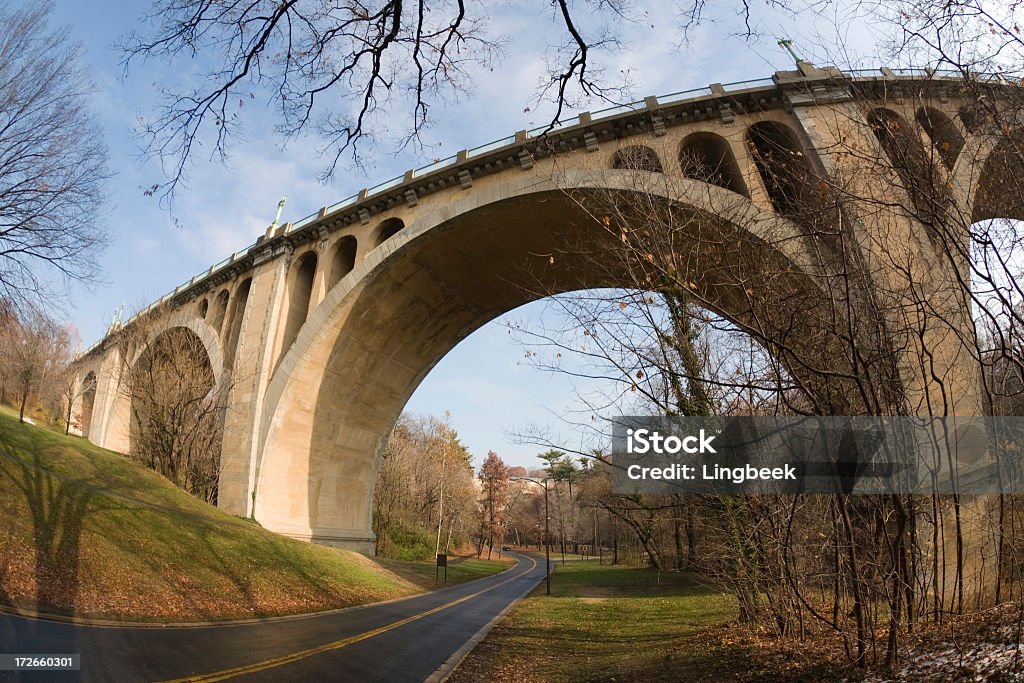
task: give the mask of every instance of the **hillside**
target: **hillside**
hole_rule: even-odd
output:
[[[123,456],[39,426],[18,424],[17,418],[0,411],[0,605],[90,618],[169,622],[235,618],[296,613],[341,607],[418,593],[417,586],[360,554],[298,542],[267,531],[254,523],[228,515],[180,491],[161,476],[136,465]]]

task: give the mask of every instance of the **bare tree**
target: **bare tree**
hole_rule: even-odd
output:
[[[376,551],[381,556],[415,560],[432,558],[432,553],[444,553],[452,544],[459,546],[465,544],[475,530],[476,496],[469,453],[459,440],[458,435],[446,416],[442,420],[432,416],[418,418],[407,414],[401,417],[391,432],[383,450],[375,484],[373,524],[377,538]]]
[[[190,153],[210,128],[214,155],[224,159],[230,139],[238,132],[245,103],[266,93],[279,114],[278,131],[288,139],[313,127],[324,138],[329,162],[324,176],[331,175],[341,155],[350,148],[355,155],[360,142],[377,134],[393,99],[408,100],[408,109],[396,113],[404,118],[401,146],[418,140],[435,98],[445,97],[466,87],[471,67],[492,62],[501,46],[501,40],[485,35],[485,17],[473,15],[461,1],[403,3],[389,0],[368,5],[264,0],[248,3],[189,0],[182,2],[157,2],[150,18],[153,35],[128,35],[123,42],[126,68],[136,58],[202,57],[212,61],[207,87],[168,89],[160,115],[142,125],[149,151],[166,161],[170,191],[181,181]],[[323,111],[322,100],[332,102]]]
[[[61,327],[39,311],[31,311],[19,317],[7,313],[2,324],[5,341],[3,355],[6,377],[15,390],[19,406],[19,420],[25,422],[26,409],[31,409],[33,400],[53,404],[53,398],[59,398],[65,370],[70,362],[71,338],[68,328]]]
[[[488,74],[510,41],[492,28],[491,6],[459,0],[381,1],[368,3],[325,3],[307,0],[232,2],[212,0],[155,0],[146,27],[121,39],[125,69],[141,59],[182,60],[204,65],[199,78],[165,86],[163,105],[140,129],[146,151],[164,161],[167,181],[162,190],[171,195],[186,175],[191,154],[205,141],[212,157],[223,161],[233,140],[243,129],[249,102],[268,103],[276,111],[277,131],[286,141],[309,131],[320,135],[327,163],[322,176],[331,177],[346,152],[359,164],[363,148],[390,136],[398,148],[423,145],[422,133],[430,126],[434,104],[466,94],[478,73]],[[590,100],[619,104],[629,95],[629,70],[607,68],[622,48],[622,26],[650,23],[649,9],[629,0],[595,0],[582,3],[557,0],[551,3],[522,3],[521,12],[549,14],[549,45],[545,70],[534,91],[523,96],[553,102],[552,125],[571,107]],[[728,30],[750,38],[755,32],[751,16],[762,7],[791,13],[821,4],[811,0],[736,2],[737,26]],[[682,36],[703,23],[707,3],[695,0],[682,2],[672,20]],[[149,192],[161,191],[158,183]]]
[[[176,485],[210,503],[216,503],[224,422],[232,382],[227,370],[219,373],[212,365],[203,341],[190,329],[181,326],[159,331],[147,323],[159,314],[136,319],[132,326],[118,331],[118,342],[123,362],[121,390],[130,404],[130,455],[141,463],[165,476]]]
[[[68,43],[67,32],[48,30],[49,4],[14,10],[0,8],[0,206],[0,294],[19,310],[42,299],[51,304],[56,285],[72,280],[93,282],[98,274],[97,253],[106,241],[100,210],[103,200],[103,185],[108,176],[105,149],[100,131],[86,105],[91,86],[81,64],[81,48]]]
[[[487,457],[480,468],[478,477],[481,483],[480,512],[480,529],[477,550],[478,557],[482,554],[483,546],[487,544],[489,560],[496,541],[500,548],[503,541],[506,527],[509,479],[508,468],[500,457],[493,451],[489,451]]]

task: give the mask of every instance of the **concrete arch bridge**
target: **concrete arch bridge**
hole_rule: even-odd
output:
[[[435,364],[462,339],[490,320],[541,295],[599,286],[651,287],[619,258],[594,259],[566,246],[586,242],[613,250],[620,234],[590,214],[615,217],[614,225],[632,223],[636,240],[678,270],[702,303],[754,331],[814,396],[821,411],[885,414],[898,394],[904,411],[969,415],[983,412],[969,303],[959,284],[967,270],[966,256],[948,248],[950,235],[961,247],[972,224],[990,217],[1024,218],[1019,198],[999,189],[1022,174],[1018,158],[991,133],[977,88],[997,103],[1017,90],[996,82],[968,88],[960,79],[924,72],[845,73],[800,62],[797,70],[754,82],[704,88],[595,114],[584,113],[539,137],[526,131],[375,187],[296,223],[271,227],[252,245],[183,284],[123,327],[146,323],[153,336],[184,327],[203,343],[217,378],[233,376],[222,455],[218,505],[296,538],[372,552],[371,504],[379,449],[411,394]],[[138,355],[113,330],[77,361],[87,390],[76,408],[85,436],[98,445],[125,452],[130,448],[130,406],[122,388],[124,369]],[[841,344],[853,335],[875,352],[876,364],[865,370]],[[643,223],[650,209],[673,227],[670,247]],[[858,315],[836,316],[836,302]],[[941,189],[941,202],[921,188]]]

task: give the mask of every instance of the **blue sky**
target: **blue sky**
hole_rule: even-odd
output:
[[[246,130],[246,142],[235,146],[226,167],[196,153],[188,185],[179,192],[171,213],[142,190],[163,180],[158,164],[142,160],[132,132],[140,117],[152,116],[159,84],[189,65],[174,64],[137,63],[124,78],[120,53],[112,46],[123,33],[140,28],[146,3],[117,0],[100,2],[63,0],[55,3],[54,23],[70,27],[72,38],[81,43],[97,88],[92,104],[104,130],[113,172],[106,223],[113,241],[102,257],[104,283],[90,289],[73,287],[66,317],[80,329],[86,347],[101,337],[114,311],[123,304],[128,311],[146,304],[253,241],[273,219],[279,198],[288,196],[283,220],[295,220],[410,168],[543,123],[550,108],[532,101],[550,39],[549,2],[495,2],[493,25],[510,38],[507,52],[495,70],[475,75],[475,89],[457,102],[437,103],[432,111],[436,123],[427,136],[437,146],[426,155],[376,153],[363,170],[342,167],[333,183],[324,186],[315,179],[322,165],[315,140],[300,138],[284,149],[264,116]],[[416,392],[406,409],[420,413],[451,413],[451,421],[478,461],[492,448],[509,463],[535,466],[538,447],[516,443],[511,433],[536,427],[577,439],[558,417],[577,409],[576,391],[593,391],[599,387],[573,385],[565,376],[544,373],[524,362],[524,347],[512,339],[504,325],[510,318],[529,324],[542,322],[544,306],[539,301],[479,329],[441,361]],[[679,24],[672,3],[648,3],[649,10],[624,27],[625,49],[607,64],[609,70],[631,70],[636,99],[722,82],[761,78],[792,67],[791,58],[776,45],[773,36],[792,36],[802,54],[821,63],[813,32],[834,33],[829,20],[766,15],[759,18],[767,37],[750,43],[728,35],[738,21],[728,13],[716,17],[684,44],[672,26]],[[864,50],[876,39],[860,28],[847,42]],[[840,17],[844,30],[854,25]]]

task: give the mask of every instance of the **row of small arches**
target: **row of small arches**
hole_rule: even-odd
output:
[[[763,121],[750,125],[745,134],[746,142],[774,209],[785,216],[798,210],[808,189],[807,181],[812,174],[810,163],[795,132],[783,122]],[[689,134],[680,144],[678,158],[679,167],[685,177],[704,181],[750,198],[749,192],[730,145],[721,135],[702,131]],[[919,133],[896,112],[882,107],[869,112],[867,119],[872,131],[907,187],[913,187],[911,179],[931,164]],[[945,113],[931,107],[920,107],[915,118],[944,166],[951,171],[964,145],[964,138],[957,126]],[[664,173],[664,165],[654,148],[634,144],[616,151],[612,160],[612,168]],[[979,124],[977,117],[970,117],[966,108],[960,116],[965,129],[970,131]]]
[[[287,310],[278,361],[293,343],[309,314],[319,259],[315,250],[309,250],[298,257],[288,282]],[[346,235],[339,239],[332,248],[327,284],[328,292],[345,276],[355,268],[358,243],[354,236]],[[400,218],[393,217],[383,221],[374,229],[371,238],[374,249],[406,227]]]
[[[318,262],[317,252],[310,250],[300,255],[296,260],[287,279],[287,291],[288,303],[281,349],[288,350],[308,316]],[[251,282],[249,277],[236,290],[233,308],[231,304],[231,294],[227,288],[221,290],[213,299],[212,306],[209,299],[203,298],[197,305],[197,314],[219,334],[224,344],[228,362],[233,361]],[[329,271],[328,290],[332,288],[355,267],[358,244],[356,237],[346,234],[333,245]],[[398,218],[390,218],[378,225],[372,235],[372,243],[377,247],[404,228],[404,222]]]
[[[781,213],[790,213],[801,194],[800,182],[806,177],[805,158],[794,132],[784,124],[772,121],[765,121],[751,125],[746,132],[746,140],[751,149],[753,159],[775,209]],[[684,176],[710,183],[744,196],[750,196],[743,176],[729,143],[721,136],[710,132],[701,131],[690,134],[680,144],[678,156],[679,167]],[[637,145],[623,148],[616,152],[612,161],[612,168],[663,173],[664,167],[657,153],[650,147]]]
[[[212,307],[208,298],[203,298],[198,304],[198,314],[220,337],[225,356],[225,362],[228,366],[233,363],[234,356],[241,330],[242,322],[247,304],[252,281],[251,277],[243,280],[235,290],[233,295],[227,288],[221,289],[213,299]]]

